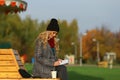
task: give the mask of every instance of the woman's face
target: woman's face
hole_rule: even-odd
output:
[[[57,33],[56,31],[49,31],[49,39],[55,37],[56,37]]]

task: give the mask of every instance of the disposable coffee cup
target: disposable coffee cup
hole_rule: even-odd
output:
[[[57,76],[57,71],[51,71],[52,78],[56,78]]]

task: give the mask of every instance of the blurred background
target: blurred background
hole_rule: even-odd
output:
[[[12,48],[18,50],[20,55],[25,63],[30,63],[34,62],[34,57],[33,59],[34,53],[35,40],[39,33],[45,30],[51,18],[57,18],[60,26],[60,32],[58,35],[58,42],[57,55],[61,58],[63,59],[68,58],[70,62],[70,64],[81,64],[79,65],[86,64],[95,64],[98,62],[103,62],[105,61],[109,63],[111,59],[114,64],[119,65],[120,63],[120,26],[119,22],[120,18],[120,10],[119,12],[120,4],[119,6],[120,1],[118,0],[113,1],[111,0],[102,0],[98,1],[94,0],[89,1],[87,0],[76,0],[72,1],[68,0],[59,0],[61,1],[53,0],[50,1],[46,0],[41,1],[41,0],[36,1],[30,0],[25,0],[28,4],[27,10],[24,12],[17,14],[0,14],[0,48]]]

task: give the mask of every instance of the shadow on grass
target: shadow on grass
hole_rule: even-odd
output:
[[[68,71],[68,74],[69,80],[105,80],[103,78],[90,76],[87,75],[79,74],[73,71]]]

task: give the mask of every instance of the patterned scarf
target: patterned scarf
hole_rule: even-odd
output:
[[[49,40],[48,41],[49,44],[52,50],[54,55],[55,55],[55,44],[54,37]]]

